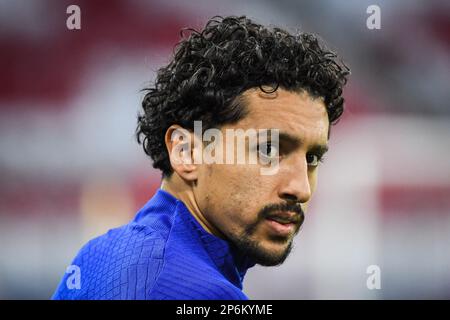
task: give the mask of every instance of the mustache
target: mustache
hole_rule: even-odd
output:
[[[298,203],[286,202],[288,203],[274,204],[270,204],[263,207],[260,211],[255,221],[246,227],[244,233],[247,237],[252,235],[255,231],[258,225],[266,219],[271,218],[287,220],[297,225],[297,231],[299,230],[304,221],[305,217],[303,210]],[[291,213],[294,212],[294,214]]]
[[[267,205],[260,211],[258,219],[259,221],[266,219],[281,217],[285,220],[287,220],[292,223],[301,225],[304,221],[305,217],[303,210],[299,204],[293,203],[282,203],[280,204],[273,204]],[[289,212],[296,214],[285,214]]]

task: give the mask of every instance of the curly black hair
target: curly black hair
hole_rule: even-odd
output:
[[[164,139],[167,129],[173,124],[178,124],[189,130],[194,130],[194,120],[201,120],[203,130],[214,127],[237,122],[246,115],[245,104],[239,102],[240,95],[247,89],[258,87],[265,91],[268,85],[275,91],[280,86],[287,90],[304,90],[314,97],[322,97],[327,108],[330,124],[335,124],[343,112],[344,104],[342,93],[349,74],[349,68],[337,58],[336,54],[325,47],[315,35],[307,33],[292,34],[278,27],[270,28],[256,23],[244,16],[214,17],[208,21],[202,32],[189,28],[181,31],[182,40],[177,45],[172,59],[168,65],[158,70],[154,86],[144,89],[146,93],[142,102],[142,112],[138,116],[136,135],[138,143],[143,145],[144,152],[153,159],[153,167],[161,170],[164,177],[170,177],[172,170]],[[184,36],[187,30],[190,36]]]

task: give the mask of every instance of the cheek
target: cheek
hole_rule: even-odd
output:
[[[259,171],[256,166],[240,165],[213,165],[211,176],[211,183],[215,184],[214,188],[220,190],[229,197],[234,197],[232,196],[251,194],[254,188],[258,185],[259,178]]]
[[[254,222],[259,211],[262,207],[270,201],[270,193],[267,189],[268,185],[265,181],[268,177],[262,177],[259,173],[259,168],[250,168],[247,166],[214,165],[209,176],[209,180],[205,184],[208,204],[207,202],[204,213],[211,216],[208,218],[217,225],[222,228],[240,229],[247,224]]]

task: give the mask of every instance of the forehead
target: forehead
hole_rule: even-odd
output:
[[[242,96],[243,100],[248,112],[247,116],[240,121],[240,126],[247,128],[264,129],[275,128],[281,131],[285,131],[303,138],[307,136],[325,141],[327,140],[329,125],[328,116],[323,99],[311,97],[307,92],[293,92],[280,88],[272,93],[266,93],[257,88],[253,88],[244,92]]]

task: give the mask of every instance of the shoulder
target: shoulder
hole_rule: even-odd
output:
[[[135,264],[143,264],[147,258],[162,258],[165,242],[165,238],[157,231],[147,226],[134,223],[130,223],[121,227],[109,230],[108,232],[98,237],[91,240],[81,248],[74,261],[86,266],[106,266],[112,262],[120,263],[123,266]]]
[[[130,253],[136,253],[137,249],[145,249],[153,251],[156,251],[165,240],[162,234],[158,231],[148,226],[139,224],[133,222],[121,227],[109,230],[108,232],[88,242],[80,251],[81,254],[92,254],[96,255],[97,252],[118,254],[120,256],[125,255],[130,255]]]
[[[147,226],[134,223],[130,223],[124,226],[113,229],[102,235],[93,239],[83,246],[71,264],[80,272],[80,288],[70,288],[67,284],[72,274],[66,273],[54,295],[53,299],[146,299],[147,288],[151,287],[161,268],[165,244],[165,239],[159,232]]]
[[[185,261],[184,265],[177,265],[173,263],[164,266],[153,287],[150,293],[150,299],[167,300],[247,300],[248,298],[241,289],[235,286],[216,270],[200,264],[197,265],[191,264]]]

